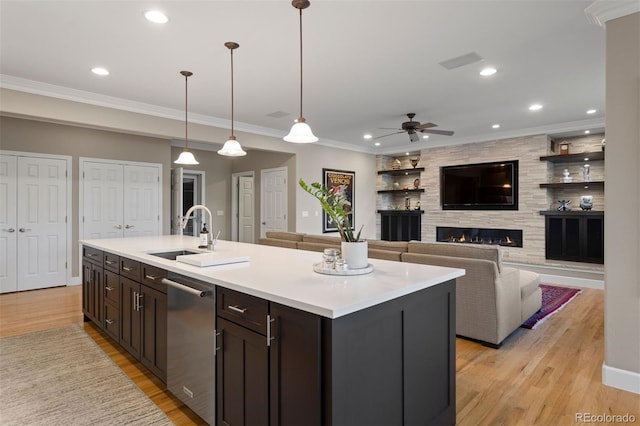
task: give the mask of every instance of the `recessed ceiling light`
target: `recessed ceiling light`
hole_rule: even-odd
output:
[[[428,139],[429,137],[429,135],[423,135],[422,138],[424,139]]]
[[[493,129],[497,129],[500,128],[500,124],[493,124],[492,127]]]
[[[540,104],[531,104],[528,109],[531,111],[536,111],[541,109],[544,107]]]
[[[168,17],[164,14],[162,12],[158,11],[150,10],[152,11],[147,11],[145,14],[145,18],[150,21],[156,23],[163,24],[167,22],[168,22]]]
[[[374,144],[375,146],[379,146],[382,144],[379,142],[375,142]]]
[[[597,112],[596,109],[590,109],[585,112],[588,114],[593,114]]]
[[[590,134],[590,130],[585,130],[584,133],[586,134]]]
[[[480,71],[480,75],[483,76],[489,76],[494,75],[497,71],[497,69],[492,67],[486,67]]]
[[[408,152],[407,152],[404,154],[408,156],[411,154]]]
[[[95,75],[105,76],[109,75],[109,71],[107,69],[100,67],[95,67],[91,70]]]
[[[370,134],[364,134],[363,137],[365,139],[372,139],[372,135]]]

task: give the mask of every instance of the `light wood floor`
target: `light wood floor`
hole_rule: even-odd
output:
[[[457,339],[457,424],[462,425],[568,425],[576,423],[576,413],[623,415],[629,413],[640,423],[640,395],[611,388],[601,384],[601,369],[604,357],[603,322],[603,291],[586,288],[575,300],[535,330],[519,329],[506,340],[501,349],[495,350],[464,339]],[[81,285],[0,295],[0,338],[83,322],[81,311]],[[84,329],[114,361],[169,417],[177,425],[189,425],[204,424],[200,418],[164,389],[164,385],[128,354],[89,322],[84,324]]]

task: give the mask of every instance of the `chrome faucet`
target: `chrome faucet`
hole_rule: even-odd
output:
[[[208,215],[210,229],[213,225],[212,220],[212,214],[210,210],[206,206],[202,205],[195,205],[188,209],[184,217],[181,226],[182,230],[187,226],[189,218],[194,210],[204,210]],[[207,234],[207,250],[212,250],[213,243],[212,236],[212,231]]]

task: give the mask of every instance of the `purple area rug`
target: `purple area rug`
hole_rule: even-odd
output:
[[[583,291],[579,289],[562,287],[539,284],[542,291],[542,306],[540,310],[533,315],[520,326],[529,329],[534,329],[543,322],[561,309]]]

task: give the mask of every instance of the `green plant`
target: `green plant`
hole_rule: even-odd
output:
[[[348,216],[351,210],[348,200],[342,195],[332,193],[326,186],[316,182],[310,184],[309,186],[303,179],[299,179],[299,184],[304,190],[319,200],[322,208],[325,212],[332,220],[336,225],[340,234],[342,241],[349,242],[355,242],[360,241],[360,236],[362,229],[362,225],[355,237]]]

